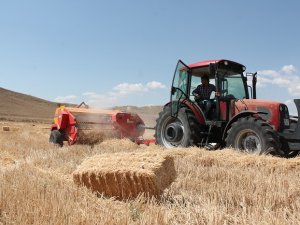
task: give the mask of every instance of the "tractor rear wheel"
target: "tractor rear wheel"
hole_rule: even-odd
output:
[[[50,134],[49,142],[52,143],[57,144],[61,147],[63,146],[64,136],[59,130],[52,130]]]
[[[239,119],[233,123],[231,127],[227,132],[227,136],[225,140],[226,142],[226,146],[243,151],[251,153],[262,154],[267,154],[272,152],[276,152],[280,147],[279,138],[276,132],[272,128],[269,124],[261,119],[252,117],[245,117]]]
[[[165,107],[163,111],[159,113],[159,117],[156,121],[155,132],[155,137],[158,144],[163,146],[167,148],[182,147],[196,146],[198,142],[200,133],[200,126],[195,116],[192,111],[186,108],[181,108],[178,112],[177,118],[171,116],[171,107]]]

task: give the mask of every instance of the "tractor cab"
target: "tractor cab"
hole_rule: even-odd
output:
[[[253,84],[250,88],[247,84],[247,76],[243,74],[246,68],[242,64],[227,60],[209,60],[192,64],[188,66],[181,61],[178,62],[175,72],[172,85],[171,101],[172,107],[172,115],[176,116],[181,103],[185,100],[184,102],[189,101],[199,107],[204,121],[228,121],[233,116],[233,112],[230,111],[231,102],[237,99],[249,99],[249,89],[251,96],[257,96],[253,92],[255,89],[256,74],[255,73],[252,80]],[[201,79],[204,75],[209,78],[209,84],[215,86],[215,91],[212,92],[210,99],[198,101],[193,94],[193,92],[201,83]],[[209,104],[210,109],[206,110]]]

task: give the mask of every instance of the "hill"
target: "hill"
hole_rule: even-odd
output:
[[[36,97],[20,93],[5,89],[0,87],[0,120],[6,120],[24,122],[31,122],[29,121],[38,122],[44,122],[48,123],[52,122],[54,113],[59,103],[49,101]],[[162,108],[161,106],[146,106],[142,107],[128,106],[121,106],[112,108],[115,109],[137,113],[145,122],[149,126],[155,126],[155,120]],[[65,105],[71,105],[70,103]]]
[[[57,107],[57,103],[47,101],[43,99],[28,95],[12,91],[0,87],[0,119],[3,120],[22,121],[27,122],[25,121],[52,122],[54,112],[56,107]]]

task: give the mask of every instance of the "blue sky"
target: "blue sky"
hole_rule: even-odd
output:
[[[240,62],[246,66],[248,72],[259,71],[258,98],[283,101],[292,107],[291,99],[300,97],[300,47],[299,43],[300,37],[299,20],[300,2],[296,0],[250,1],[242,0],[214,1],[189,0],[185,1],[171,0],[153,0],[149,1],[125,0],[98,1],[94,0],[53,0],[49,1],[27,0],[16,0],[4,1],[0,0],[0,87],[54,101],[66,101],[76,103],[85,101],[96,106],[133,105],[139,106],[165,104],[169,99],[169,91],[173,74],[177,60],[181,59],[188,64],[203,60],[225,58]]]

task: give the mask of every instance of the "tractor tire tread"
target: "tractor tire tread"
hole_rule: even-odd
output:
[[[262,148],[260,152],[260,154],[269,153],[267,152],[271,149],[275,151],[280,148],[279,136],[276,131],[272,129],[272,127],[268,123],[261,119],[252,117],[253,116],[247,116],[249,117],[245,117],[241,118],[234,122],[228,130],[227,133],[225,140],[227,147],[232,147],[237,148],[237,146],[233,146],[234,144],[235,136],[240,130],[244,126],[249,126],[251,130],[252,129],[257,131],[257,133],[259,133],[262,144]]]

